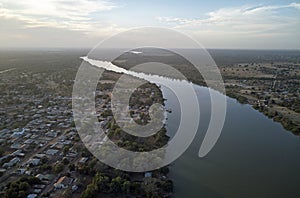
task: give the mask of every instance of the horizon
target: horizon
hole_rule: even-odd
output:
[[[208,49],[289,49],[300,50],[299,34],[300,24],[299,20],[300,14],[300,3],[296,1],[270,0],[262,2],[255,0],[249,0],[241,2],[236,0],[203,2],[193,1],[164,1],[140,2],[136,0],[126,2],[122,0],[109,1],[94,1],[82,0],[74,2],[70,1],[57,1],[49,0],[41,2],[31,0],[21,2],[4,0],[0,0],[0,22],[2,27],[7,27],[0,30],[0,48],[91,48],[104,39],[121,32],[140,27],[148,26],[170,28],[188,35],[199,42]]]
[[[14,47],[8,48],[0,47],[0,51],[35,51],[39,50],[48,51],[67,50],[91,50],[94,48],[92,47],[49,47]],[[252,51],[300,51],[300,48],[292,49],[294,48],[269,48],[271,49],[265,48],[266,49],[260,48],[203,48],[206,50],[233,50]],[[168,48],[171,49],[185,49],[192,50],[197,48]],[[106,48],[109,49],[129,49],[127,48]]]

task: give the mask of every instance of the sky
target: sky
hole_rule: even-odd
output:
[[[120,32],[139,27],[150,26],[170,28],[184,33],[190,36],[207,48],[238,49],[300,49],[300,1],[278,0],[257,1],[253,0],[213,0],[205,1],[199,0],[195,1],[159,0],[144,1],[140,0],[118,0],[114,1],[104,0],[25,0],[21,1],[13,0],[0,0],[0,48],[89,48],[94,46],[102,40]]]

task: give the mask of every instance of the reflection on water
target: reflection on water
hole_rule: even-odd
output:
[[[210,106],[209,97],[207,88],[195,86],[199,100],[201,112],[201,119],[197,135],[189,149],[178,159],[172,164],[170,174],[174,181],[175,188],[174,197],[282,197],[300,197],[299,183],[300,175],[300,139],[284,129],[280,124],[274,122],[248,105],[241,105],[236,100],[227,98],[227,114],[225,124],[221,136],[213,150],[203,159],[197,157],[198,150],[209,122]],[[168,129],[171,131],[178,121],[177,114],[173,113],[168,116]],[[178,104],[176,101],[168,100],[166,105],[176,111]],[[165,94],[172,96],[172,92],[165,92]]]
[[[174,183],[174,197],[272,197],[300,197],[299,183],[300,179],[300,139],[284,129],[280,124],[273,121],[257,111],[248,105],[241,105],[236,100],[227,98],[227,114],[225,124],[220,138],[213,150],[204,158],[200,159],[198,156],[198,151],[208,126],[210,117],[210,100],[208,88],[193,85],[196,91],[200,107],[200,112],[201,116],[200,123],[196,137],[187,151],[170,166],[170,175],[173,179]],[[169,135],[173,136],[178,127],[181,112],[178,100],[172,90],[162,85],[162,91],[164,96],[167,100],[166,107],[172,109],[172,113],[168,114],[167,128]],[[160,84],[159,82],[169,83],[176,87],[181,83],[189,83],[185,81],[178,81],[158,76],[153,76],[135,72],[128,71],[113,65],[107,62],[91,60],[89,59],[90,63],[116,72],[120,72],[142,78],[146,80]],[[187,126],[186,131],[190,130]]]

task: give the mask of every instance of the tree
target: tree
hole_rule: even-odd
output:
[[[72,190],[69,188],[68,188],[62,193],[62,197],[65,198],[71,198],[72,196]]]
[[[41,183],[41,180],[39,178],[32,176],[28,178],[28,182],[30,185],[39,184]]]
[[[23,190],[23,191],[27,190],[30,186],[27,182],[21,182],[19,185],[19,190]]]
[[[141,184],[138,182],[134,182],[131,184],[131,188],[135,195],[136,194],[140,194],[141,188]]]
[[[15,181],[9,183],[5,192],[5,197],[8,198],[22,198],[27,196],[25,195],[27,195],[31,185],[37,184],[41,182],[40,181],[38,178],[30,176],[22,176],[22,177]]]
[[[163,189],[167,192],[171,192],[173,189],[173,182],[170,180],[167,181],[162,184]]]
[[[69,164],[69,160],[67,158],[63,158],[62,163],[65,165]]]
[[[24,191],[19,191],[18,193],[18,197],[21,198],[26,197],[27,193]]]
[[[73,164],[69,164],[68,169],[69,167],[69,171],[74,171],[75,169],[75,165]]]
[[[41,162],[44,164],[48,162],[48,158],[45,156],[41,158]]]
[[[49,164],[44,164],[40,166],[40,168],[42,171],[51,170],[52,168],[53,167]]]
[[[56,164],[54,167],[54,171],[55,173],[59,173],[64,169],[64,165],[60,163]]]
[[[118,177],[112,179],[110,186],[112,191],[116,193],[119,192],[121,192],[122,182],[122,178],[118,176]]]
[[[10,188],[6,190],[5,195],[6,198],[13,198],[18,197],[18,192],[15,191],[15,189],[12,189]]]
[[[69,151],[70,147],[69,146],[65,146],[63,149],[63,154],[66,155]]]
[[[4,153],[4,149],[2,148],[0,148],[0,157],[2,157]]]
[[[128,195],[130,193],[130,189],[131,185],[130,181],[124,181],[124,183],[122,185],[122,191],[127,193]]]
[[[108,177],[103,175],[99,173],[98,172],[94,178],[93,182],[96,186],[97,191],[101,191],[104,192],[108,191],[109,179]]]
[[[89,164],[90,165],[88,165],[90,169],[93,169],[96,164],[98,160],[95,158],[93,158]]]
[[[85,190],[83,192],[80,197],[81,198],[92,198],[94,195],[96,191],[95,190],[95,185],[93,184],[89,184]]]

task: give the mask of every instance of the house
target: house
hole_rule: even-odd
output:
[[[6,139],[0,139],[0,145],[5,142],[6,142]]]
[[[39,189],[34,189],[34,191],[33,192],[37,194],[38,194],[43,190]]]
[[[48,181],[52,180],[54,176],[51,174],[45,174],[47,175],[41,174],[37,174],[35,177],[39,178],[41,181]]]
[[[46,151],[46,154],[49,155],[54,155],[58,153],[58,150],[54,149],[50,149]]]
[[[77,185],[73,185],[72,188],[72,192],[75,192],[78,188],[78,186]]]
[[[21,131],[18,127],[16,130],[15,128],[12,132],[14,133],[11,135],[11,139],[13,137],[17,137],[23,135],[23,134],[25,131],[24,127]]]
[[[35,189],[42,189],[46,186],[45,185],[37,184],[33,186]]]
[[[27,169],[21,168],[19,169],[18,170],[17,168],[16,173],[20,175],[25,174],[26,170]]]
[[[55,188],[67,188],[73,181],[73,179],[69,177],[65,176],[64,176],[60,178],[59,179],[54,185]]]
[[[0,131],[0,138],[2,138],[6,139],[7,138],[9,134],[9,130],[8,129],[4,129]]]
[[[35,157],[40,159],[46,156],[45,154],[36,154]]]
[[[26,197],[29,198],[36,198],[37,196],[37,194],[30,194]]]
[[[10,156],[11,155],[6,155],[0,158],[0,163],[5,160],[9,158]]]
[[[77,157],[78,154],[76,152],[72,151],[70,152],[65,156],[70,157]]]
[[[52,148],[62,149],[64,145],[61,143],[58,142],[54,143],[54,144],[49,147]]]
[[[15,149],[19,149],[25,146],[20,144],[21,143],[15,142],[10,146],[10,148]]]
[[[151,178],[152,177],[152,173],[150,172],[146,172],[144,175],[145,178]]]
[[[3,168],[9,168],[13,166],[19,162],[20,162],[20,158],[16,157],[14,158],[11,160],[9,160],[11,161],[3,164]]]
[[[28,139],[23,143],[25,144],[29,144],[33,143],[34,140],[32,139]]]
[[[66,136],[65,135],[61,135],[58,139],[60,140],[58,141],[65,141],[66,140]]]
[[[29,165],[35,166],[39,165],[41,160],[39,159],[34,158],[30,159],[26,162],[27,166],[31,166]]]
[[[50,131],[45,134],[46,136],[54,138],[57,137],[58,133],[53,131]]]
[[[6,169],[4,169],[0,168],[0,175],[3,175],[6,171]]]
[[[65,145],[69,145],[73,142],[70,140],[66,140],[62,143]]]
[[[22,152],[22,150],[17,150],[12,153],[10,154],[13,156],[15,156],[24,157],[25,155],[26,154]]]
[[[27,136],[26,134],[24,138],[31,138],[29,137],[33,134],[28,133]]]
[[[88,161],[88,158],[86,157],[82,157],[79,162],[79,163],[84,164]]]
[[[29,170],[28,170],[24,173],[27,175],[31,175],[33,173]]]
[[[35,139],[40,135],[34,134],[29,138],[34,139]]]

